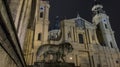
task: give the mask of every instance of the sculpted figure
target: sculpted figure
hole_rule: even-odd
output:
[[[66,42],[64,43],[62,43],[58,45],[52,44],[46,44],[39,47],[36,55],[38,57],[36,58],[38,62],[39,57],[43,55],[44,56],[43,60],[45,61],[45,59],[48,55],[52,55],[53,57],[52,62],[60,62],[60,58],[64,63],[65,61],[63,57],[67,56],[65,55],[73,51],[73,48],[71,44]]]

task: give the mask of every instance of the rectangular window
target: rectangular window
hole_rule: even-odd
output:
[[[106,30],[108,28],[106,23],[105,26]]]
[[[79,36],[79,43],[84,43],[83,36],[82,34],[77,35]]]
[[[41,40],[41,33],[39,33],[38,36],[38,40]]]
[[[43,12],[40,13],[40,18],[43,18]]]

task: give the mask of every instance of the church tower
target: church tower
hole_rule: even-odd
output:
[[[36,4],[37,2],[36,7],[36,11],[35,18],[36,16],[35,23],[35,27],[34,40],[34,63],[36,60],[36,53],[38,49],[41,45],[46,44],[48,40],[48,33],[49,21],[49,17],[48,19],[49,15],[49,10],[50,6],[48,1],[38,0],[37,0]]]
[[[111,28],[110,21],[109,22],[109,17],[105,12],[103,9],[103,7],[100,3],[96,1],[94,6],[93,6],[92,10],[94,14],[92,22],[97,26],[97,31],[96,31],[99,43],[103,46],[106,46],[112,48],[118,49],[114,36],[114,32]]]

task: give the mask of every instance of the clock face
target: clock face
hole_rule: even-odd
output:
[[[84,25],[85,21],[81,19],[78,19],[74,22],[76,22],[76,26],[79,27],[84,28]]]
[[[107,18],[102,18],[102,22],[105,23],[107,23],[108,19],[107,21]]]
[[[40,6],[40,11],[44,11],[44,6]]]

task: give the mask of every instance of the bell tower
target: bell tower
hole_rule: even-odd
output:
[[[34,38],[34,61],[36,61],[36,54],[37,50],[39,47],[40,46],[43,44],[46,44],[48,40],[48,33],[49,21],[49,17],[48,19],[49,15],[49,10],[50,6],[48,1],[41,0],[37,0],[36,4],[37,2],[36,7],[36,13],[35,18],[36,16],[35,23],[35,27],[34,31],[35,29]]]
[[[114,32],[111,27],[109,19],[109,17],[105,12],[103,9],[103,7],[100,3],[100,2],[95,1],[95,4],[92,9],[93,14],[94,14],[92,22],[93,22],[93,25],[94,23],[97,27],[96,31],[99,43],[103,46],[106,46],[112,48],[117,48],[118,49],[114,36]]]

